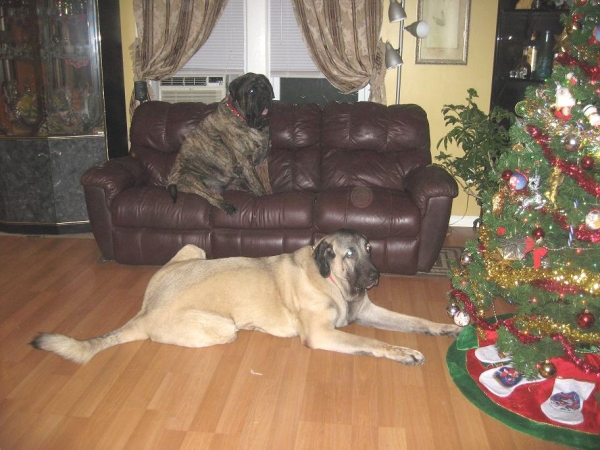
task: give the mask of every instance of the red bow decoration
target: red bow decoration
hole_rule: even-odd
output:
[[[547,249],[543,247],[539,247],[535,248],[536,243],[534,239],[528,236],[525,240],[525,254],[533,250],[533,254],[534,268],[538,270],[541,266],[541,259],[548,253]]]

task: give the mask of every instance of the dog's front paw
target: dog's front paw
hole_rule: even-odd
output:
[[[425,361],[425,356],[421,353],[417,351],[413,350],[408,350],[399,362],[411,366],[422,365]]]
[[[396,346],[390,346],[390,353],[389,358],[395,361],[403,364],[412,366],[424,364],[425,358],[423,354],[415,350],[408,348]]]
[[[440,335],[442,336],[455,337],[459,335],[463,328],[459,326],[450,324],[446,325],[442,325],[442,327],[440,331]]]
[[[229,203],[224,202],[220,204],[220,209],[221,209],[228,215],[232,215],[236,213],[237,211],[237,207]]]
[[[167,186],[167,190],[172,199],[173,203],[176,203],[178,195],[178,192],[177,187],[175,184],[171,184]]]

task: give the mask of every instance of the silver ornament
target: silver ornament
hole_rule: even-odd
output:
[[[469,253],[466,251],[465,251],[461,254],[460,259],[460,263],[464,266],[466,266],[470,264],[473,260],[473,256]]]
[[[592,230],[596,230],[600,229],[600,210],[596,209],[594,209],[587,213],[585,220],[585,223],[588,228]]]
[[[470,317],[468,313],[464,311],[459,311],[459,312],[455,314],[453,318],[456,325],[463,327],[467,326],[470,322]]]
[[[460,311],[460,308],[455,304],[450,304],[446,309],[448,316],[453,317]]]
[[[575,135],[571,134],[568,134],[563,140],[563,144],[566,150],[574,152],[579,150],[581,143],[579,137]]]

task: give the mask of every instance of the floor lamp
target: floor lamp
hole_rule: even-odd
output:
[[[399,27],[398,50],[394,49],[388,40],[386,44],[385,60],[387,69],[397,68],[396,104],[400,104],[401,71],[403,63],[402,57],[403,49],[403,38],[405,29],[417,38],[424,39],[429,33],[429,26],[427,22],[420,20],[415,22],[408,26],[404,27],[404,22],[407,17],[405,10],[405,0],[402,0],[401,4],[396,0],[390,0],[388,12],[388,16],[390,23],[394,23],[399,22]]]

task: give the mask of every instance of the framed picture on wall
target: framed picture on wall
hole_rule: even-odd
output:
[[[428,22],[430,30],[429,34],[425,39],[417,39],[416,64],[444,64],[467,65],[470,9],[471,0],[418,0],[418,19]]]

